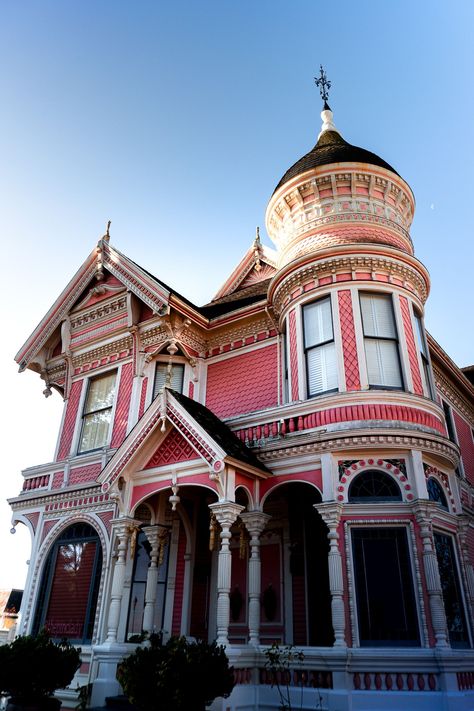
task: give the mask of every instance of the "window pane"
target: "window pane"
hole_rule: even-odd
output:
[[[423,326],[421,317],[415,313],[415,318],[416,330],[418,345],[419,349],[425,357],[428,358],[428,356],[424,334]]]
[[[368,377],[369,385],[375,385],[402,388],[402,381],[398,353],[398,345],[396,341],[380,340],[370,338],[366,338],[365,343]]]
[[[165,384],[166,383],[168,363],[162,363],[158,362],[156,366],[153,393],[153,398],[154,400]],[[181,393],[183,389],[184,371],[184,364],[172,364],[171,385],[171,389]]]
[[[333,340],[333,330],[330,297],[305,306],[303,311],[304,319],[305,346],[308,347]]]
[[[91,579],[96,555],[97,542],[77,542],[59,546],[47,613],[44,625],[52,636],[79,639],[84,637],[84,626],[86,617]]]
[[[397,338],[397,334],[395,324],[393,312],[392,300],[389,295],[373,294],[375,295],[361,294],[360,298],[364,335],[369,336],[388,338]]]
[[[400,528],[354,529],[352,535],[354,569],[360,642],[361,646],[395,646],[418,645],[419,641],[415,602],[406,531]]]
[[[312,395],[338,388],[337,365],[336,359],[335,344],[332,342],[325,345],[310,349],[307,353],[307,367],[308,389],[310,395]]]
[[[435,532],[434,537],[445,610],[450,642],[452,647],[465,647],[469,646],[468,637],[460,584],[455,558],[452,537]]]
[[[113,372],[90,381],[87,397],[84,409],[84,413],[89,413],[100,409],[112,406],[114,396],[116,372]]]
[[[84,416],[83,421],[83,426],[81,440],[79,451],[82,452],[90,450],[97,449],[106,445],[108,438],[109,427],[111,420],[112,408],[92,413]]]

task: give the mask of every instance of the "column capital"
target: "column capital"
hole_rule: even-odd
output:
[[[439,509],[438,504],[434,501],[418,499],[413,505],[412,509],[415,515],[416,520],[419,524],[424,523],[429,523],[430,527],[432,522],[433,516]]]
[[[321,516],[323,520],[328,526],[332,525],[337,526],[340,520],[342,514],[343,508],[343,504],[332,501],[330,502],[314,504],[314,508],[316,509]]]
[[[245,507],[234,502],[218,502],[210,505],[209,506],[210,511],[215,515],[218,522],[222,526],[230,527],[245,508]]]
[[[241,513],[240,517],[248,531],[252,534],[258,535],[263,532],[267,524],[271,518],[271,516],[260,511],[250,511],[245,513]]]
[[[127,534],[130,535],[133,531],[141,526],[143,522],[135,519],[131,517],[124,516],[111,520],[112,530],[118,534],[119,536]]]

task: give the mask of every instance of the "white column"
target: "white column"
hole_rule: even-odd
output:
[[[339,537],[338,528],[343,506],[334,502],[313,505],[329,528],[328,535],[329,544],[328,561],[329,583],[331,598],[331,607],[332,623],[334,634],[334,647],[346,647],[345,633],[344,587],[343,582],[342,559],[339,547]]]
[[[419,527],[423,548],[423,557],[426,585],[429,598],[432,625],[436,641],[436,647],[449,647],[448,643],[447,626],[437,559],[433,541],[431,521],[433,515],[433,511],[436,511],[436,504],[427,501],[417,503],[414,507],[415,516]]]
[[[107,624],[107,635],[106,642],[111,643],[117,642],[117,636],[121,613],[121,608],[125,576],[126,562],[129,540],[135,529],[135,520],[127,518],[122,518],[111,521],[118,540],[117,558],[114,566],[109,610]]]
[[[145,604],[142,627],[144,631],[150,634],[154,629],[155,612],[156,604],[159,567],[161,563],[160,559],[168,538],[168,529],[162,526],[156,525],[143,527],[143,530],[151,546],[150,557],[150,564],[147,573],[147,578],[145,594]]]
[[[217,591],[217,643],[220,645],[228,645],[228,630],[230,618],[230,598],[229,598],[231,586],[231,557],[230,544],[231,534],[230,529],[240,513],[244,510],[244,507],[232,502],[210,504],[209,507],[214,514],[221,527],[220,540],[221,538],[221,545],[218,556]]]
[[[253,511],[241,514],[240,518],[242,519],[251,537],[250,544],[250,557],[248,563],[248,617],[249,639],[250,644],[257,646],[260,644],[260,610],[261,588],[261,569],[260,546],[260,536],[271,517],[259,511]]]

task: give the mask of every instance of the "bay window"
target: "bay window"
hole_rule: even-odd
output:
[[[305,356],[306,362],[307,384],[308,395],[313,396],[338,389],[338,376],[333,324],[331,308],[331,299],[330,296],[304,306],[303,311]]]
[[[86,399],[83,407],[81,436],[78,450],[80,453],[104,447],[108,443],[110,426],[112,418],[112,411],[115,393],[116,375],[116,370],[93,378],[89,381]]]
[[[377,294],[361,293],[360,301],[366,358],[368,381],[370,387],[379,388],[387,388],[402,389],[403,385],[399,353],[398,339],[391,296],[387,294]]]

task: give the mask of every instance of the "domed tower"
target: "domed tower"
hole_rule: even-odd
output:
[[[438,432],[443,428],[441,411],[435,403],[423,322],[423,310],[430,286],[428,271],[415,257],[409,230],[414,214],[415,201],[410,187],[387,162],[372,152],[347,143],[334,125],[332,112],[326,102],[321,115],[323,123],[316,145],[285,172],[271,197],[266,214],[267,231],[279,252],[278,270],[270,286],[269,298],[283,331],[287,333],[287,403],[317,396],[370,391],[379,398],[402,399],[407,404],[406,395],[416,396],[416,406],[423,410],[414,423]],[[372,416],[370,420],[400,420],[399,413],[392,412],[383,418]]]
[[[347,143],[338,130],[323,92],[322,126],[316,145],[285,172],[270,199],[266,214],[266,228],[278,251],[277,270],[269,286],[268,297],[283,336],[281,387],[289,416],[282,422],[296,446],[286,452],[302,459],[301,468],[321,462],[323,503],[315,505],[330,530],[329,571],[335,646],[363,646],[401,644],[446,646],[449,642],[443,598],[430,530],[441,497],[447,513],[455,519],[462,509],[455,474],[460,452],[447,431],[444,413],[436,394],[423,320],[424,306],[430,287],[428,271],[415,257],[410,232],[416,202],[409,186],[387,162],[370,151]],[[422,584],[413,577],[409,562],[416,530],[422,541],[417,560],[423,560],[428,604],[424,607]],[[342,548],[352,561],[346,582],[342,580]],[[392,611],[382,622],[366,605]]]

